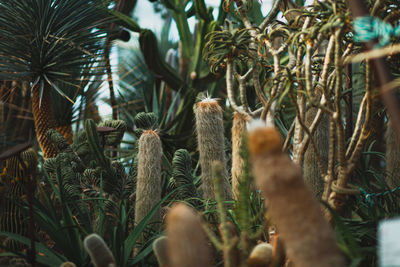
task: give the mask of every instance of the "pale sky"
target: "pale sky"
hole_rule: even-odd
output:
[[[148,0],[139,0],[135,9],[134,15],[138,18],[138,24],[143,28],[151,29],[156,33],[160,33],[162,24],[163,22],[160,15],[154,12],[152,5]],[[111,62],[113,70],[114,86],[115,88],[117,86],[117,82],[118,76],[114,74],[117,72],[118,57],[116,53],[116,48],[111,53]],[[111,107],[107,104],[101,101],[100,100],[99,107],[99,111],[101,116],[105,119],[111,118]],[[132,46],[137,47],[138,43],[137,38],[138,34],[134,35],[131,35],[131,39],[129,43],[116,42],[114,46]],[[214,17],[216,17],[218,12],[217,7],[219,6],[220,0],[205,0],[207,7],[211,6],[216,8],[214,11]],[[271,7],[272,0],[264,0],[261,2],[262,6],[262,12],[265,16],[269,11]],[[179,39],[178,33],[174,22],[171,26],[171,31],[170,36],[171,40],[176,41]],[[101,89],[101,98],[109,98],[109,90],[108,85],[105,81]],[[192,31],[195,23],[195,18],[193,17],[189,19],[189,25]]]

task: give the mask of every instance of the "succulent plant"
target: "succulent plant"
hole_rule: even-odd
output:
[[[269,213],[277,227],[286,247],[288,256],[296,266],[346,266],[346,262],[337,245],[334,233],[323,213],[320,204],[313,197],[311,192],[304,182],[301,170],[281,149],[282,142],[281,137],[277,130],[273,128],[259,126],[249,132],[248,139],[248,143],[253,165],[253,173],[256,179],[256,184],[262,191]]]
[[[205,98],[205,99],[197,103],[195,110],[196,120],[197,142],[198,148],[200,155],[201,176],[202,182],[201,191],[202,189],[203,198],[208,199],[215,199],[211,166],[214,161],[220,161],[223,165],[223,185],[224,199],[232,199],[232,190],[228,178],[228,173],[226,167],[226,160],[224,142],[224,132],[222,110],[216,99]]]
[[[88,253],[94,266],[97,267],[117,267],[116,262],[114,257],[111,251],[108,247],[106,243],[104,241],[99,235],[95,234],[89,234],[84,240],[84,247],[85,249]]]
[[[212,266],[213,260],[211,248],[208,244],[207,238],[202,228],[199,215],[185,204],[180,203],[175,205],[174,205],[168,213],[166,221],[166,229],[168,240],[167,238],[168,263],[170,267],[190,267],[188,266],[197,267],[205,267]]]
[[[144,130],[139,140],[138,165],[136,187],[135,217],[135,221],[138,222],[144,218],[148,213],[161,199],[161,168],[162,146],[161,141],[156,131],[152,130]],[[160,220],[160,215],[159,213],[153,217],[152,221],[155,222]]]

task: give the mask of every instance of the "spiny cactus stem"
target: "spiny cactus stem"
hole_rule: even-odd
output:
[[[30,249],[27,253],[28,255],[28,261],[31,265],[32,267],[36,267],[36,258],[35,237],[35,225],[34,220],[33,205],[34,185],[34,181],[33,177],[29,177],[27,180],[27,197],[29,209],[29,226],[30,244],[31,242]],[[17,154],[17,157],[23,169],[23,172],[26,173],[28,168],[25,163],[21,156],[21,152]]]
[[[221,182],[223,182],[223,165],[218,161],[214,161],[212,165],[212,170],[214,186],[214,192],[217,204],[218,216],[219,214],[222,236],[222,242],[223,240],[222,248],[224,256],[224,267],[231,267],[232,265],[231,253],[230,252],[236,245],[238,241],[236,237],[236,242],[230,238],[230,233],[229,226],[227,222],[226,213],[224,205],[224,201],[222,195],[223,195]]]

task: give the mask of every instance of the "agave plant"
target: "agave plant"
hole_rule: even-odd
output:
[[[51,107],[51,99],[50,94],[51,90],[55,90],[63,96],[68,97],[58,85],[60,82],[69,83],[79,79],[83,73],[87,73],[92,63],[99,60],[99,56],[102,52],[102,40],[105,36],[105,30],[100,28],[106,22],[103,1],[99,0],[90,1],[84,0],[23,0],[19,1],[5,0],[0,3],[0,79],[7,80],[24,80],[30,83],[32,93],[31,97],[36,133],[45,158],[56,156],[56,150],[46,136],[47,130],[55,128],[55,124]]]

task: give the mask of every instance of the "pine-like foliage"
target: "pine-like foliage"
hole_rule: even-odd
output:
[[[174,154],[172,162],[172,177],[170,182],[174,188],[180,188],[177,193],[176,197],[179,199],[184,200],[194,205],[197,205],[201,203],[199,194],[197,190],[196,183],[196,178],[193,174],[192,163],[191,157],[186,149],[178,149]]]

